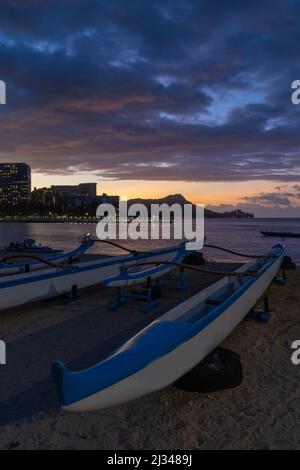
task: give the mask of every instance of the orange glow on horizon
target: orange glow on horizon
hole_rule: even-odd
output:
[[[98,182],[98,194],[106,193],[113,195],[122,195],[130,198],[145,198],[154,199],[177,193],[181,194],[188,200],[194,203],[198,203],[217,206],[221,204],[226,204],[235,205],[243,201],[244,197],[256,195],[263,192],[270,192],[274,191],[278,183],[267,181],[219,182],[198,182],[176,181],[154,181],[132,180],[99,180],[95,175],[79,174],[75,176],[55,175],[46,175],[37,173],[33,173],[32,178],[32,188],[35,187],[51,186],[53,184],[77,184],[81,182]]]

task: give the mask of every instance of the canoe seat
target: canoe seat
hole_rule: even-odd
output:
[[[180,321],[184,321],[190,323],[194,323],[198,321],[204,317],[212,311],[214,307],[221,305],[225,301],[233,294],[235,289],[233,284],[229,284],[229,285],[215,293],[215,297],[209,298],[203,301],[203,303],[192,308],[190,310],[180,317],[179,316]]]
[[[219,292],[214,295],[216,296],[207,299],[205,300],[205,304],[207,305],[214,306],[218,306],[222,304],[225,301],[233,294],[234,290],[234,286],[233,284],[229,284],[226,288]]]

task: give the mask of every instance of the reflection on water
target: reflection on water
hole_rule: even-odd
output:
[[[300,232],[300,219],[205,219],[205,228],[206,242],[213,244],[217,244],[225,247],[252,254],[263,253],[280,239],[260,236],[262,230]],[[64,224],[22,223],[0,223],[0,245],[5,246],[11,241],[22,240],[26,238],[32,238],[41,243],[68,250],[76,246],[84,233],[89,232],[96,238],[96,224],[76,224],[68,223]],[[145,250],[173,244],[175,240],[148,240],[126,241],[122,240],[121,243],[128,247],[138,250]],[[300,265],[300,239],[286,239],[287,253]],[[98,243],[90,251],[97,253],[103,252],[108,253],[118,253],[116,248]],[[229,259],[233,257],[218,251],[205,249],[207,256],[217,259]]]

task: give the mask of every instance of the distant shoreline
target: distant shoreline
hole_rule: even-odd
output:
[[[100,221],[97,219],[92,219],[84,220],[79,218],[77,219],[50,219],[44,218],[46,219],[40,218],[15,218],[17,219],[10,218],[5,219],[0,219],[0,223],[37,223],[54,224],[75,223],[86,224],[91,224],[91,223],[95,224]],[[289,220],[300,220],[300,217],[256,217],[252,218],[240,217],[221,217],[223,216],[213,217],[209,216],[204,219],[225,220],[245,220],[249,221],[251,220],[255,221],[260,220],[278,220],[282,219]]]
[[[54,223],[58,224],[71,223],[96,223],[98,222],[94,220],[88,221],[90,220],[83,220],[77,219],[72,220],[48,219],[2,219],[1,218],[0,223],[44,223],[48,224],[50,223],[54,224]]]
[[[93,219],[85,220],[78,218],[80,219],[43,219],[39,218],[35,219],[30,218],[28,219],[0,219],[0,223],[37,223],[54,224],[75,223],[86,224],[84,223],[95,224],[99,222],[99,220],[97,219]],[[213,217],[209,216],[204,218],[210,219],[221,220],[219,219],[225,220],[223,219],[245,220],[249,220],[248,218],[242,217]],[[253,218],[250,220],[254,220]]]
[[[79,220],[79,219],[71,221],[72,220],[62,220],[56,219],[58,220],[52,219],[53,220],[47,219],[44,220],[40,219],[2,219],[1,218],[0,223],[61,223],[59,224],[75,222],[86,223],[93,223],[93,221],[87,221]]]

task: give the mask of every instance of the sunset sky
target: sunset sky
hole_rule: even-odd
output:
[[[253,212],[258,216],[300,216],[300,107],[291,103],[291,83],[300,77],[300,0],[205,1],[197,0],[91,0],[87,1],[69,0],[1,0],[0,5],[0,78],[7,84],[7,105],[0,105],[0,161],[26,161],[32,166],[34,187],[97,181],[99,193],[121,194],[130,197],[157,197],[178,192],[194,202],[204,203],[217,210],[227,210],[236,206]]]

